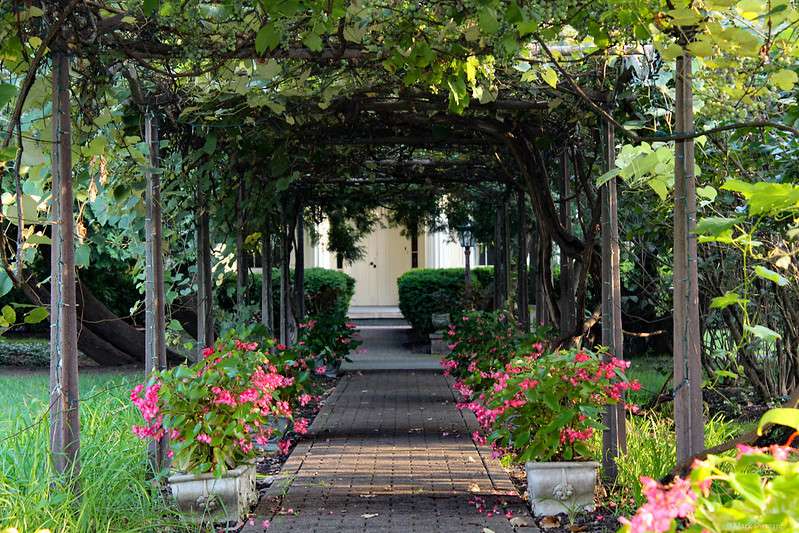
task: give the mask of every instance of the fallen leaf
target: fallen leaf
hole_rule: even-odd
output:
[[[365,514],[362,514],[361,517],[365,519],[370,519],[379,516],[379,514],[377,513],[369,513]]]
[[[469,491],[472,492],[480,492],[481,489],[477,483],[472,483],[469,488]]]
[[[531,522],[528,518],[524,517],[516,516],[509,520],[510,525],[514,527],[527,527],[531,526]]]
[[[483,531],[483,533],[495,533],[494,530],[488,528],[484,528]]]
[[[559,518],[556,516],[546,516],[541,519],[539,524],[541,528],[550,529],[560,527],[561,523]]]

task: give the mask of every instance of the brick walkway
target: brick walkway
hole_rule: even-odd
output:
[[[256,526],[244,531],[262,531],[260,524],[266,517],[271,519],[270,532],[357,532],[380,531],[387,533],[433,532],[484,533],[486,528],[497,533],[514,531],[503,511],[490,517],[476,511],[474,499],[483,500],[489,511],[504,504],[515,516],[526,515],[524,506],[503,469],[486,449],[476,447],[469,436],[477,421],[456,409],[454,396],[445,378],[438,372],[423,369],[409,370],[365,370],[352,370],[342,379],[311,427],[309,438],[298,444],[258,509]],[[376,346],[391,334],[400,339],[400,334],[379,331],[363,332],[368,346]],[[402,351],[387,349],[385,357],[402,360]],[[376,354],[372,351],[369,358],[359,363],[368,368]],[[419,357],[409,357],[410,367]],[[357,360],[350,366],[358,368]]]

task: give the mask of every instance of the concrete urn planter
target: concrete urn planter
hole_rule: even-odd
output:
[[[220,478],[216,478],[212,473],[202,474],[192,474],[178,473],[171,475],[168,479],[171,491],[179,510],[191,520],[204,523],[223,522],[235,522],[246,517],[250,509],[257,501],[255,462],[252,462],[230,470]]]
[[[525,467],[527,475],[528,494],[532,512],[536,516],[548,516],[579,511],[594,511],[594,491],[597,480],[597,470],[600,465],[596,462],[526,462]]]

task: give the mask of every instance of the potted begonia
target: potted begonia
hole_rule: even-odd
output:
[[[131,399],[142,415],[144,423],[131,429],[142,439],[158,439],[166,435],[169,439],[171,470],[168,482],[179,509],[192,519],[205,522],[237,521],[245,516],[256,500],[254,459],[258,445],[263,445],[287,429],[275,426],[274,421],[280,419],[292,420],[292,407],[285,394],[294,384],[295,378],[284,375],[269,359],[269,351],[260,349],[258,344],[232,339],[221,341],[203,350],[203,359],[190,366],[184,365],[154,373],[146,385],[138,385],[131,393]],[[307,421],[296,420],[302,430],[307,426]],[[281,447],[288,448],[284,440]]]
[[[490,389],[468,405],[475,413],[480,423],[490,432],[489,439],[497,454],[509,454],[517,461],[525,464],[529,499],[534,515],[541,516],[593,510],[598,463],[592,460],[587,441],[598,431],[602,431],[601,413],[607,406],[623,401],[623,394],[627,389],[637,390],[641,386],[636,382],[627,380],[624,374],[630,363],[613,357],[603,361],[602,353],[573,349],[543,354],[533,352],[516,358],[501,368],[485,374],[493,383]]]
[[[300,343],[306,347],[309,352],[315,355],[315,372],[319,375],[323,375],[327,377],[335,377],[339,374],[342,363],[347,360],[350,353],[359,347],[362,342],[356,332],[357,327],[354,323],[346,322],[335,316],[325,317],[320,316],[299,325],[300,331]]]

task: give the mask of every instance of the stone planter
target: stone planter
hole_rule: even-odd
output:
[[[532,511],[535,516],[549,516],[561,513],[570,513],[578,511],[594,511],[594,491],[597,479],[597,470],[600,465],[596,462],[527,462],[525,466],[527,475],[528,493]]]
[[[220,478],[215,478],[212,473],[194,475],[194,474],[177,473],[170,476],[168,480],[172,494],[180,511],[186,515],[189,519],[199,523],[236,522],[245,517],[257,500],[255,463],[252,462],[230,470]]]

